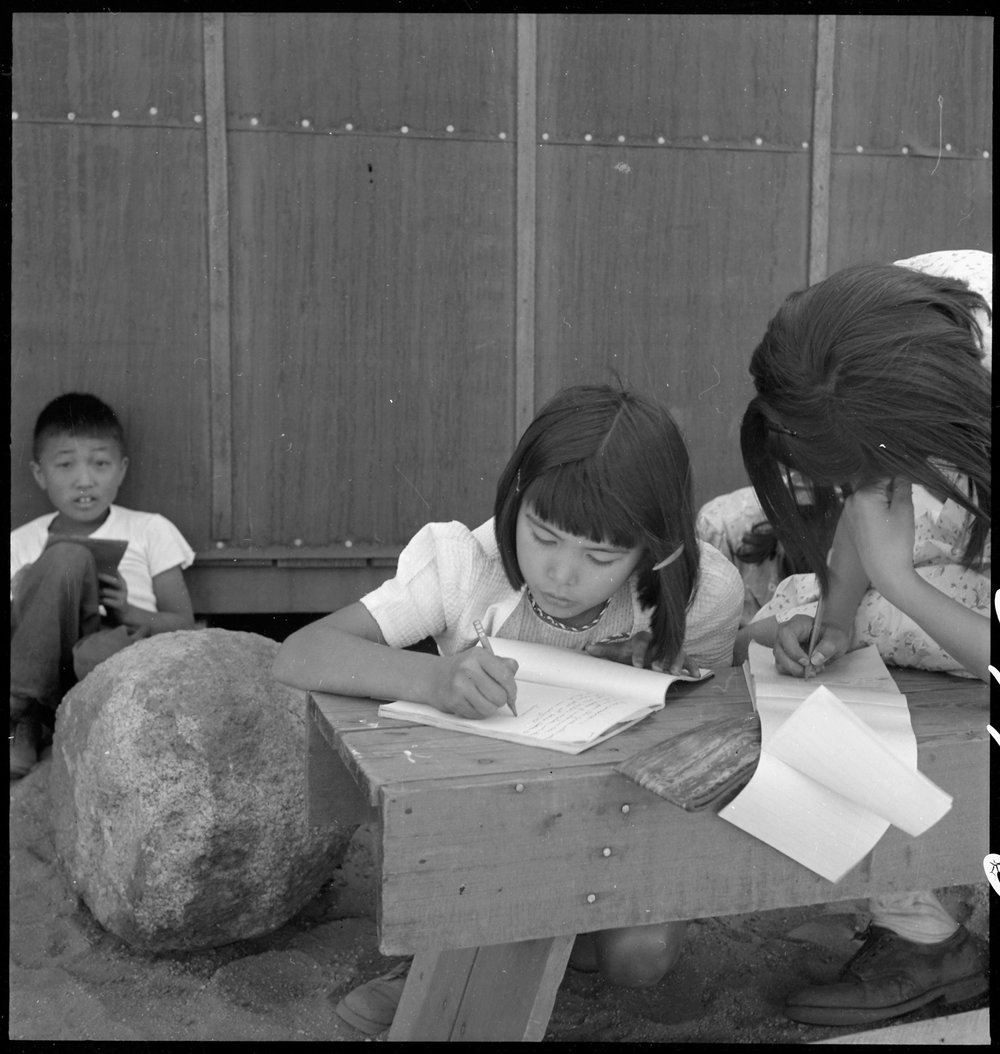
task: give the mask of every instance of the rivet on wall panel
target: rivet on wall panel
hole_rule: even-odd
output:
[[[456,130],[455,129],[454,125],[450,124],[446,126],[446,130],[448,133],[452,133]]]
[[[584,136],[584,140],[588,142],[592,141],[592,134],[587,132]]]
[[[113,119],[116,119],[120,117],[120,111],[116,109],[112,111],[111,115]]]
[[[193,120],[196,124],[200,124],[202,122],[203,118],[201,114],[193,114]]]
[[[946,146],[944,147],[945,151],[949,151],[949,153],[952,149],[952,144],[949,143],[944,145]]]
[[[906,145],[901,148],[901,153],[905,155],[909,153],[909,149]]]
[[[293,545],[296,547],[302,547],[303,543],[303,539],[299,538],[293,539]]]
[[[620,143],[624,143],[625,141],[625,136],[623,135],[619,135],[616,140]]]
[[[515,785],[515,793],[522,793],[524,790],[524,783],[519,783]]]
[[[808,150],[810,145],[808,141],[803,141],[801,145],[802,145],[802,149],[807,150]]]
[[[662,145],[666,142],[665,137],[661,135],[657,137],[657,142]]]
[[[255,127],[259,125],[259,118],[255,117],[250,117],[250,124]]]
[[[549,138],[549,133],[547,132],[543,132],[541,136],[541,137],[543,141],[547,141]]]
[[[67,115],[67,120],[72,121],[74,121],[77,115],[73,112],[69,112]]]
[[[863,145],[857,145],[856,148],[856,152],[859,153],[863,153],[864,149]]]
[[[710,137],[706,134],[701,135],[701,140],[706,143],[710,141]]]
[[[311,123],[309,119],[301,119],[300,123],[301,127],[306,128],[310,127]]]
[[[149,108],[149,114],[152,116],[156,116],[158,113],[158,108],[154,106]]]
[[[405,125],[400,128],[401,133],[404,134],[408,134],[409,130],[408,126]]]
[[[345,130],[348,131],[352,131],[354,128],[354,124],[349,122],[345,124]]]
[[[18,120],[19,115],[17,111],[12,111],[12,120]]]
[[[215,546],[217,549],[221,549],[225,548],[225,542],[220,540],[215,542]]]
[[[764,141],[762,137],[758,136],[754,138],[754,143],[759,146],[764,144],[763,143]]]
[[[586,899],[588,903],[592,903],[596,902],[596,894],[591,893],[587,895]]]
[[[982,153],[983,159],[988,159],[990,156],[990,152],[986,150],[982,151]]]
[[[624,814],[628,814],[630,811],[630,804],[625,804],[621,806],[621,812]]]
[[[350,539],[346,539],[343,544],[347,548],[352,548],[353,546],[353,541]]]
[[[609,857],[612,855],[612,851],[610,847],[606,847],[602,849],[602,855],[605,857]]]
[[[500,132],[497,137],[501,139],[501,140],[505,140],[506,138],[506,132]]]

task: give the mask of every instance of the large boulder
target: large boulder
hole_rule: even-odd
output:
[[[216,946],[267,933],[291,918],[319,889],[342,857],[350,827],[309,828],[306,813],[305,739],[306,695],[275,682],[270,669],[278,644],[256,634],[212,629],[161,634],[133,645],[104,661],[66,695],[57,714],[50,783],[56,851],[76,892],[103,926],[143,951],[189,950]]]

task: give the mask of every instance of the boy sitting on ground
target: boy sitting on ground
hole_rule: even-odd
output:
[[[41,411],[34,428],[32,474],[56,511],[37,518],[11,531],[10,777],[26,776],[36,762],[43,737],[50,734],[62,695],[104,658],[149,634],[194,628],[192,605],[181,571],[193,562],[194,553],[175,525],[159,514],[133,511],[113,504],[128,467],[123,430],[113,410],[92,394],[68,393],[53,400]],[[128,544],[116,570],[100,570],[86,539],[119,540]]]

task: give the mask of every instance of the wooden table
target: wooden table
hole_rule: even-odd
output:
[[[988,687],[982,682],[914,671],[893,672],[908,699],[922,772],[955,798],[949,814],[917,840],[891,827],[872,853],[838,883],[832,884],[709,812],[686,813],[613,771],[624,757],[711,719],[749,712],[748,693],[741,670],[726,667],[705,683],[673,687],[667,708],[615,738],[576,756],[378,718],[374,701],[311,694],[308,723],[308,796],[310,823],[378,821],[381,871],[377,919],[382,953],[415,956],[389,1040],[542,1040],[575,934],[604,928],[724,915],[982,881],[988,845]]]

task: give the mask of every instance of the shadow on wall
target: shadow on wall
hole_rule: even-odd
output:
[[[198,616],[198,623],[209,628],[219,628],[232,631],[254,633],[281,642],[294,632],[306,625],[324,616],[328,612],[310,613],[259,613],[204,615]]]
[[[302,627],[325,616],[329,612],[309,613],[285,613],[264,613],[201,615],[197,616],[198,625],[202,627],[226,629],[232,631],[253,633],[280,642]],[[432,639],[427,638],[408,649],[438,654],[437,648]]]

